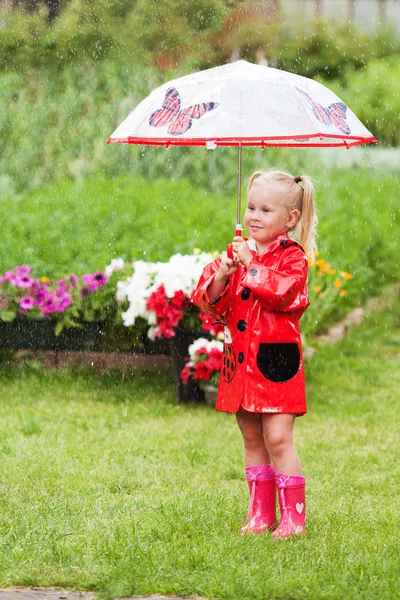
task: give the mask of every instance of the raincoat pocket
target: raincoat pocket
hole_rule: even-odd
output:
[[[283,383],[293,378],[299,370],[300,366],[300,350],[298,344],[294,342],[288,342],[286,343],[261,343],[258,350],[257,357],[257,365],[260,371],[265,378],[276,383]]]

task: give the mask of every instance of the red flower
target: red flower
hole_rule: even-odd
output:
[[[175,336],[175,332],[173,328],[170,325],[168,321],[161,321],[159,325],[154,333],[155,337],[160,337],[171,338]]]
[[[213,370],[210,366],[208,361],[201,361],[194,366],[194,375],[196,379],[202,379],[206,381],[209,381],[211,376],[213,372]]]
[[[195,354],[198,356],[204,355],[208,355],[208,354],[207,350],[205,346],[202,347],[196,350]]]
[[[208,362],[211,368],[216,371],[220,371],[222,366],[223,353],[217,348],[212,348],[209,353],[209,358]]]
[[[147,309],[155,312],[157,317],[164,317],[165,312],[168,308],[168,304],[164,286],[160,285],[154,292],[152,292],[147,300],[146,305]]]
[[[190,377],[192,369],[191,368],[189,365],[186,365],[182,370],[180,374],[180,377],[185,385],[187,385],[189,377]]]
[[[171,306],[178,309],[182,308],[185,303],[186,299],[186,293],[181,290],[179,290],[174,293],[173,299],[172,297],[171,302]]]
[[[146,305],[147,309],[155,312],[156,316],[157,326],[154,333],[155,337],[163,337],[170,338],[175,336],[175,329],[183,317],[183,307],[186,299],[186,295],[182,290],[178,290],[174,295],[172,299],[167,297],[164,285],[160,285],[154,292],[152,292],[147,300]]]

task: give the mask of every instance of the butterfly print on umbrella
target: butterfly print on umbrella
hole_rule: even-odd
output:
[[[172,135],[181,135],[190,129],[192,125],[192,119],[198,119],[208,112],[218,107],[220,103],[214,102],[208,102],[194,105],[181,110],[181,99],[177,90],[172,87],[167,90],[162,108],[153,112],[149,120],[150,125],[157,128],[162,127],[169,124],[167,132]]]
[[[350,134],[351,130],[345,119],[346,119],[347,106],[342,102],[334,103],[325,108],[308,95],[307,93],[300,89],[296,88],[308,101],[313,108],[314,114],[318,120],[326,125],[334,125],[343,133]]]

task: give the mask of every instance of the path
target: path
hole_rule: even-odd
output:
[[[13,588],[0,589],[0,600],[96,600],[96,596],[87,592],[73,592],[69,590],[54,588],[33,588],[11,587]],[[165,596],[153,595],[151,596],[135,596],[127,598],[122,598],[118,600],[179,600],[179,598],[175,596]],[[199,597],[197,600],[201,600]]]

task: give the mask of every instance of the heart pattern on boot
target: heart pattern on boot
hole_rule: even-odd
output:
[[[297,510],[298,514],[301,514],[303,512],[304,508],[304,503],[297,503],[296,506],[296,512]]]

